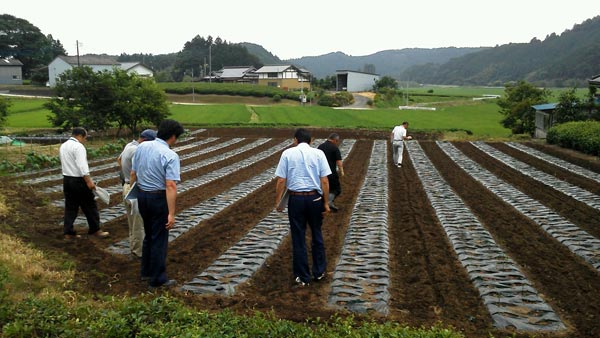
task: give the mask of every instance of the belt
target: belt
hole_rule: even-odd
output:
[[[141,192],[149,194],[162,194],[166,192],[165,190],[160,190],[146,191],[139,189]]]
[[[302,192],[289,191],[289,194],[295,196],[308,196],[317,194],[319,192],[316,190],[310,190],[312,191]]]

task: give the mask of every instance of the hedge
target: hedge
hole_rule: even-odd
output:
[[[548,132],[547,137],[547,143],[559,145],[559,146],[576,150],[592,155],[600,156],[600,121],[579,121],[575,122],[569,122],[552,127]]]

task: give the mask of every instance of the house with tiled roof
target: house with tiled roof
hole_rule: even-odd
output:
[[[229,83],[242,83],[257,84],[259,75],[255,73],[256,68],[249,66],[230,66],[228,67],[224,67],[220,70],[214,73],[216,81],[220,82]]]
[[[122,69],[129,73],[135,73],[144,77],[153,77],[153,70],[139,62],[119,62],[114,56],[100,55],[66,56],[62,55],[57,57],[48,65],[49,83],[50,87],[54,87],[56,83],[56,79],[64,72],[78,66],[90,66],[94,71],[99,72],[106,70],[111,71],[115,68]]]
[[[278,87],[286,90],[290,89],[295,90],[310,88],[310,80],[311,74],[306,70],[304,70],[293,65],[267,65],[269,66],[264,66],[254,72],[258,75],[258,85],[264,85]]]
[[[23,85],[22,76],[22,68],[23,64],[19,60],[12,58],[0,58],[0,84],[17,85]]]

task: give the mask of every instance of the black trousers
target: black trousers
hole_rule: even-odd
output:
[[[335,174],[328,175],[329,187],[329,192],[335,195],[336,197],[341,194],[341,186],[338,174],[337,175],[337,171]]]
[[[140,213],[144,223],[144,229],[145,235],[142,247],[142,253],[141,276],[150,278],[149,282],[150,286],[159,286],[168,281],[166,270],[166,262],[169,234],[169,230],[165,229],[168,218],[168,206],[165,192],[159,193],[151,193],[140,191],[138,197],[138,205]]]
[[[86,217],[89,228],[88,233],[92,234],[96,232],[100,229],[100,220],[98,208],[92,190],[90,190],[82,177],[77,177],[63,176],[63,188],[65,199],[64,224],[64,234],[74,235],[75,233],[73,224],[78,214],[80,207]]]

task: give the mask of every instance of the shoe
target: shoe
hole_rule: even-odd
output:
[[[81,235],[75,234],[65,234],[64,237],[64,239],[68,240],[79,239],[81,238]]]
[[[109,232],[101,231],[103,230],[99,230],[94,233],[89,235],[99,238],[105,238],[109,236]]]
[[[177,284],[176,280],[171,279],[161,285],[157,286],[154,286],[150,285],[149,288],[151,290],[156,290],[158,289],[171,287],[176,285]]]
[[[403,167],[402,166],[399,162],[396,166],[399,168]]]
[[[313,278],[316,282],[324,281],[325,280],[327,276],[325,272],[323,273],[322,274],[318,276]]]
[[[294,287],[298,288],[299,287],[304,287],[309,285],[309,283],[308,282],[304,282],[299,278],[301,277],[296,277],[294,284]]]
[[[332,201],[330,204],[329,202],[329,207],[331,211],[336,212],[338,211],[338,207],[336,207],[333,203]]]

